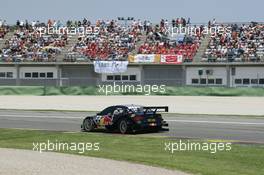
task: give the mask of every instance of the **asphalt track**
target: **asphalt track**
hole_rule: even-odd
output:
[[[242,116],[200,115],[164,114],[164,118],[169,122],[169,132],[162,132],[154,134],[157,135],[168,136],[178,138],[190,138],[213,139],[236,140],[234,141],[253,143],[264,143],[264,117],[248,116]],[[12,110],[0,110],[0,128],[14,128],[33,129],[57,131],[68,131],[79,132],[81,123],[83,118],[88,115],[95,114],[88,112],[72,112],[50,111],[34,111]],[[139,134],[142,135],[153,135],[152,133]]]
[[[226,97],[204,96],[0,96],[0,109],[15,109],[40,110],[38,109],[47,110],[63,110],[86,111],[99,111],[103,109],[108,106],[116,105],[121,104],[136,104],[146,106],[168,106],[171,113],[188,114],[196,114],[239,115],[253,115],[264,116],[264,112],[263,108],[264,104],[264,97]]]

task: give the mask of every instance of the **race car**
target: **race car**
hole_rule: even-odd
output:
[[[168,112],[168,106],[146,107],[138,105],[117,105],[115,106],[111,106],[106,108],[102,111],[98,113],[94,116],[89,116],[84,119],[81,127],[82,131],[89,132],[99,128],[103,128],[109,131],[118,131],[123,134],[131,132],[134,133],[141,130],[150,131],[159,131],[166,128],[162,127],[168,127],[168,122],[164,121],[161,115],[156,112]]]

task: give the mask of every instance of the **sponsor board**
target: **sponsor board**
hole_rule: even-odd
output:
[[[134,63],[160,63],[160,55],[158,54],[139,54],[132,56],[131,54],[129,57],[129,62]]]
[[[182,55],[161,55],[161,59],[160,63],[163,64],[181,64],[183,59]]]
[[[128,61],[94,61],[94,71],[97,73],[113,73],[111,74],[118,73],[123,73],[127,71]]]

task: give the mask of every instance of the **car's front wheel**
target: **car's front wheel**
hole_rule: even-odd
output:
[[[127,120],[126,119],[122,119],[119,121],[118,128],[121,134],[123,134],[127,133],[129,128],[127,122]]]
[[[83,127],[84,131],[89,132],[93,130],[94,129],[94,125],[92,119],[88,118],[86,119],[85,119],[83,123]]]

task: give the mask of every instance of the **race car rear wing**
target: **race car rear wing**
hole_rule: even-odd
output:
[[[169,110],[168,106],[151,106],[147,107],[143,107],[144,111],[144,113],[151,112],[152,112],[156,113],[157,111],[160,112],[168,112]]]

